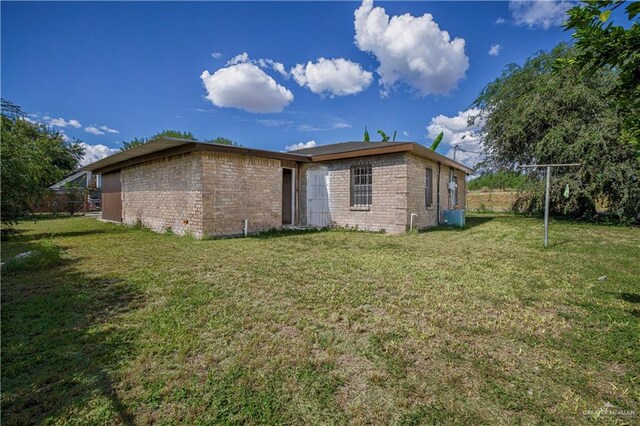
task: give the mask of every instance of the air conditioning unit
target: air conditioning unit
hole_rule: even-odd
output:
[[[465,217],[465,210],[461,209],[454,210],[444,210],[443,212],[444,218],[444,222],[448,225],[453,226],[464,227],[466,222]]]

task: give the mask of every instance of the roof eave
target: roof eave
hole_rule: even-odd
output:
[[[352,158],[388,154],[402,152],[410,152],[412,148],[410,143],[399,143],[393,146],[375,147],[364,149],[359,149],[329,154],[311,155],[312,161],[317,162]]]
[[[423,146],[413,142],[399,142],[395,144],[381,147],[374,147],[366,149],[357,149],[336,153],[311,155],[312,162],[318,162],[343,159],[389,154],[403,152],[407,152],[430,160],[439,163],[461,170],[467,174],[473,174],[474,170],[443,155],[437,153]]]
[[[412,152],[414,154],[427,159],[464,171],[467,174],[473,174],[474,170],[462,164],[443,155],[439,154],[432,150],[419,144],[413,143]]]
[[[104,173],[141,163],[169,156],[183,154],[196,151],[205,151],[222,152],[266,158],[271,158],[301,162],[307,162],[311,161],[309,156],[299,154],[285,153],[240,147],[228,145],[207,143],[168,137],[163,137],[139,146],[122,151],[83,167],[84,170],[88,170],[97,173]]]

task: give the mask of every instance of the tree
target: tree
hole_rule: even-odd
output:
[[[129,141],[123,141],[121,151],[122,151],[138,146],[142,145],[150,141],[144,138],[138,139],[140,138],[135,137],[133,140]]]
[[[586,81],[601,70],[611,70],[615,80],[608,93],[611,102],[622,116],[627,139],[631,142],[640,156],[640,23],[637,18],[640,14],[640,2],[632,1],[624,8],[628,19],[632,24],[627,27],[613,24],[611,16],[612,11],[620,7],[625,2],[620,0],[612,1],[592,0],[583,2],[568,11],[568,19],[564,25],[567,30],[574,30],[573,37],[575,41],[575,55],[568,58],[560,58],[555,62],[558,68],[572,67],[578,71],[580,77]]]
[[[205,142],[219,144],[235,146],[242,146],[237,143],[227,138],[223,137],[217,137],[214,139],[205,141]]]
[[[3,227],[3,236],[22,217],[30,213],[32,205],[38,201],[46,188],[74,170],[84,154],[84,150],[78,142],[66,142],[62,134],[51,129],[42,124],[29,121],[19,107],[11,102],[3,99],[1,119],[1,177],[2,181],[1,198],[1,219]]]
[[[123,142],[123,146],[121,150],[122,151],[141,145],[162,137],[170,137],[195,141],[199,141],[191,132],[172,130],[164,130],[147,138],[135,138],[131,141]],[[225,137],[216,137],[215,139],[203,141],[209,143],[213,143],[236,146],[240,146],[239,144]]]
[[[186,131],[168,130],[164,130],[151,136],[149,140],[157,139],[163,137],[169,137],[183,139],[196,141],[197,140],[194,135],[190,132]]]
[[[88,194],[88,190],[77,182],[67,182],[64,186],[66,197],[66,207],[68,212],[72,216],[79,210],[83,209],[85,200]]]
[[[471,119],[485,121],[481,133],[487,153],[486,168],[494,170],[517,170],[517,164],[534,163],[560,163],[579,162],[584,165],[580,168],[555,168],[551,197],[552,212],[574,217],[591,219],[597,216],[596,205],[605,201],[611,215],[624,222],[640,222],[640,163],[635,158],[635,150],[626,142],[623,122],[616,108],[608,102],[608,94],[617,77],[613,71],[601,70],[588,77],[578,79],[575,70],[567,67],[553,72],[553,66],[558,59],[569,59],[575,57],[575,51],[565,45],[560,45],[550,52],[542,52],[530,58],[521,66],[510,64],[500,77],[485,87],[473,104],[482,111],[480,115]],[[519,203],[523,210],[539,213],[543,205],[543,183],[541,177],[533,172],[534,184]],[[569,197],[565,199],[563,193],[567,184],[570,188]]]
[[[366,142],[370,142],[370,136],[367,129],[367,126],[365,126],[364,134],[363,137],[363,141]]]
[[[158,139],[162,137],[171,137],[175,138],[191,140],[196,141],[196,139],[191,132],[174,130],[164,130],[147,138],[137,138],[137,137],[130,141],[126,141],[122,142],[123,146],[121,150],[122,151],[144,144],[153,140]]]

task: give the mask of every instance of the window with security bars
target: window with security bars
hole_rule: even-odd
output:
[[[431,168],[426,168],[425,189],[425,205],[427,208],[433,206],[433,172]]]
[[[351,207],[368,207],[372,205],[372,165],[363,165],[361,166],[351,166]]]

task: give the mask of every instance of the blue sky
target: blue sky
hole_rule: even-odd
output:
[[[507,64],[521,61],[538,51],[571,39],[559,26],[567,2],[517,2],[502,2],[290,2],[64,2],[2,2],[2,96],[22,106],[34,119],[47,122],[71,137],[87,142],[93,160],[121,146],[121,141],[150,135],[164,129],[189,130],[201,139],[225,136],[245,146],[276,150],[311,141],[320,144],[361,139],[365,124],[376,141],[375,130],[398,131],[397,139],[427,143],[439,130],[447,130],[440,153],[451,154],[451,144],[462,143],[464,113],[482,88],[498,76]],[[472,150],[480,143],[469,136],[462,146]],[[472,165],[476,157],[463,155],[462,160]],[[359,22],[353,15],[360,9]]]

